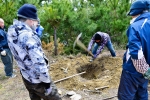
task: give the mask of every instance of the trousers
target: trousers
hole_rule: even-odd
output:
[[[10,50],[11,49],[4,49],[6,52],[6,56],[1,55],[1,59],[4,65],[4,69],[6,76],[12,76],[13,72],[13,56]]]
[[[148,86],[148,80],[146,79],[142,76],[136,76],[132,74],[131,73],[124,70],[123,69],[121,76],[120,83],[118,91],[118,100],[148,100],[148,92],[147,88]]]
[[[40,99],[47,100],[62,100],[58,93],[58,91],[56,87],[52,81],[51,84],[52,89],[51,93],[47,96],[43,93],[45,93],[45,88],[44,84],[40,83],[32,83],[28,81],[23,77],[22,77],[24,84],[27,89],[29,93],[30,99],[33,100],[42,100]]]
[[[107,40],[109,41],[106,43],[106,46],[110,52],[112,56],[113,57],[117,56],[116,55],[115,51],[111,42],[111,40]],[[97,50],[99,46],[97,43],[95,43],[93,48],[92,51],[92,52],[94,56],[97,52]]]

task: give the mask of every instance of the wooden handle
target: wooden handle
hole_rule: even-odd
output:
[[[86,46],[79,40],[75,42],[77,43],[77,45],[87,52],[93,57],[95,56],[89,51],[88,51]]]

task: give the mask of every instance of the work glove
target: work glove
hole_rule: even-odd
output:
[[[39,31],[43,32],[44,28],[40,25],[37,29]]]
[[[94,55],[90,60],[90,62],[93,62],[96,58],[98,56]]]
[[[148,68],[148,70],[143,74],[144,78],[150,80],[150,68]]]
[[[45,90],[45,96],[48,96],[52,91],[52,87],[50,86],[49,88]]]
[[[92,58],[88,61],[93,62],[94,59]]]
[[[42,33],[44,29],[41,25],[37,27],[36,31],[39,37],[41,38],[42,37]]]
[[[4,50],[0,52],[2,53],[1,54],[2,56],[6,56],[6,51]]]

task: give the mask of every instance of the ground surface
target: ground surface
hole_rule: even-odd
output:
[[[109,52],[105,52],[99,56],[100,57],[92,62],[89,62],[89,61],[91,57],[80,54],[79,54],[75,56],[71,55],[67,56],[60,56],[53,58],[46,53],[46,54],[50,61],[50,74],[58,89],[62,91],[63,100],[70,100],[68,97],[64,96],[68,91],[73,91],[82,96],[82,100],[117,100],[117,89],[119,84],[120,76],[122,68],[122,56],[124,52],[124,51],[120,50],[122,51],[117,51],[117,57],[114,58],[110,57]],[[17,72],[14,73],[18,75],[16,76],[18,77],[10,79],[6,78],[3,69],[3,65],[0,61],[0,100],[30,100],[26,88],[25,88],[20,75],[18,67],[15,66],[18,66],[14,64],[14,68]],[[84,74],[78,75],[78,74],[82,73],[85,72]],[[110,99],[106,99],[110,97],[114,97]],[[60,80],[60,79],[64,79],[65,80]]]

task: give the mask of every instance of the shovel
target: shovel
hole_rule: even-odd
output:
[[[88,51],[86,47],[79,39],[81,37],[82,33],[80,33],[77,37],[74,43],[73,48],[74,50],[74,48],[76,45],[76,44],[81,48],[87,52],[93,57],[95,56],[89,51]]]

